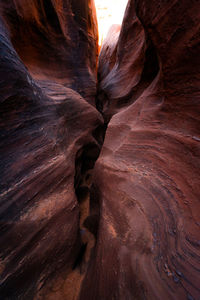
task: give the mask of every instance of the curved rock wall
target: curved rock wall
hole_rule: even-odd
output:
[[[80,225],[79,217],[80,211],[75,190],[75,178],[78,166],[76,162],[86,146],[100,148],[95,134],[96,128],[102,125],[102,116],[86,100],[95,103],[94,95],[96,91],[96,64],[97,42],[96,20],[86,1],[82,1],[79,8],[76,2],[58,1],[22,1],[0,1],[1,12],[0,35],[0,137],[0,170],[1,175],[0,186],[0,225],[1,229],[0,244],[0,270],[1,278],[0,299],[33,299],[36,292],[42,288],[44,284],[64,266],[67,271],[71,270],[79,254],[81,246]],[[72,13],[73,9],[77,11],[76,18]],[[76,55],[80,55],[81,60],[77,61]],[[84,95],[84,99],[78,92]],[[88,4],[93,5],[92,1]]]
[[[94,171],[94,188],[97,192],[100,204],[100,216],[96,255],[83,285],[81,299],[101,299],[199,299],[200,261],[200,219],[199,215],[200,209],[199,199],[200,193],[200,112],[199,73],[200,69],[199,50],[199,18],[200,6],[197,1],[131,1],[128,5],[118,40],[113,41],[112,36],[117,27],[113,28],[102,46],[99,62],[99,96],[96,103],[101,110],[108,125],[104,144]]]
[[[93,1],[57,0],[46,1],[38,0],[0,0],[0,7],[0,156],[1,179],[0,184],[0,295],[2,299],[69,300],[80,299],[85,300],[180,299],[197,300],[200,296],[199,284],[200,280],[200,203],[200,97],[199,24],[200,6],[198,1],[129,0],[122,26],[113,25],[101,49],[98,65],[98,83],[96,79],[97,67],[97,25]]]
[[[97,45],[98,41],[96,14],[93,0],[88,1],[62,0],[29,0],[28,2],[24,0],[12,0],[10,1],[1,1],[0,7],[2,16],[9,29],[10,38],[16,51],[33,76],[39,80],[43,81],[50,80],[76,90],[93,105],[96,92],[96,66],[98,51]]]

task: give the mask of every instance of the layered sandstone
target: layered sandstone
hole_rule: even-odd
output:
[[[199,202],[200,192],[200,102],[199,83],[200,79],[199,40],[199,18],[200,6],[197,1],[174,1],[170,2],[142,0],[144,1],[129,1],[119,38],[113,39],[113,31],[117,35],[118,29],[114,26],[103,45],[99,61],[99,90],[97,104],[108,124],[105,141],[94,171],[94,188],[100,204],[100,216],[96,255],[83,285],[81,299],[101,299],[199,299],[200,265],[199,257],[200,253],[200,206]]]
[[[97,52],[97,25],[93,1],[52,0],[47,1],[37,0],[0,1],[0,88],[1,179],[0,198],[1,229],[0,244],[0,269],[1,279],[0,294],[2,299],[68,300],[147,299],[199,299],[200,265],[200,219],[199,215],[200,179],[200,100],[199,22],[200,6],[198,1],[129,0],[122,26],[113,26],[104,42],[99,56],[98,69],[98,83],[96,74]]]
[[[71,272],[76,262],[82,246],[82,239],[80,229],[80,207],[75,190],[84,184],[84,178],[98,155],[100,147],[96,133],[102,125],[102,117],[93,106],[95,102],[96,86],[97,33],[95,12],[92,8],[94,2],[82,1],[20,1],[0,1],[1,12],[0,35],[0,85],[1,93],[0,97],[1,171],[1,202],[0,215],[1,220],[0,253],[0,270],[1,276],[0,299],[33,299],[40,289],[54,276],[64,268],[67,274]],[[87,162],[83,163],[80,158],[84,156]]]

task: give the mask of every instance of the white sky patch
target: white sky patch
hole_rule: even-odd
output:
[[[124,14],[127,4],[128,0],[95,0],[95,4],[96,6],[98,23],[99,31],[99,44],[101,44],[103,40],[106,36],[111,25],[116,24],[121,24],[123,19]]]

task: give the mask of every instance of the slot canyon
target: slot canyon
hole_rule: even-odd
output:
[[[0,300],[200,300],[200,0],[128,0],[122,24],[113,24],[106,35],[98,25],[96,8],[94,0],[0,0],[0,252]],[[113,13],[117,7],[113,0]],[[109,2],[98,0],[98,4]]]

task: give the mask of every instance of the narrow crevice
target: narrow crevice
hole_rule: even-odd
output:
[[[90,218],[91,214],[91,196],[92,176],[92,172],[96,161],[99,156],[102,144],[103,143],[99,144],[98,141],[95,143],[86,145],[77,153],[75,165],[76,174],[75,175],[74,186],[77,198],[79,205],[79,234],[81,241],[81,248],[79,254],[74,263],[73,269],[79,268],[80,273],[86,272],[87,268],[90,258],[92,249],[94,248],[96,240],[96,236],[95,235],[96,229],[86,226],[88,218]],[[97,128],[94,133],[94,135],[101,143],[102,139],[102,130],[99,128]]]
[[[104,114],[105,111],[109,109],[111,99],[108,98],[105,92],[101,87],[101,74],[98,73],[97,83],[96,106],[97,110],[101,113],[104,119],[104,124],[95,129],[92,134],[95,142],[86,145],[78,151],[75,161],[75,171],[74,186],[77,199],[79,206],[79,226],[78,239],[80,239],[80,249],[72,268],[72,272],[78,272],[80,277],[79,280],[82,281],[88,269],[90,263],[95,252],[95,247],[97,239],[100,217],[100,201],[98,187],[93,179],[93,169],[102,149],[108,125],[112,116]],[[117,99],[116,108],[118,110],[133,103],[141,94],[148,85],[150,85],[157,75],[159,71],[159,62],[156,51],[151,41],[147,39],[147,49],[145,55],[145,59],[144,66],[140,81],[137,86],[133,88],[129,94],[121,99]]]
[[[88,245],[83,243],[81,246],[80,250],[76,259],[72,268],[72,270],[76,269],[81,263],[85,254],[86,248],[87,246]]]
[[[75,169],[76,171],[74,181],[74,186],[77,199],[79,206],[79,231],[78,236],[81,241],[81,245],[79,253],[75,261],[73,266],[73,270],[79,270],[81,276],[86,273],[93,253],[95,248],[97,237],[99,223],[100,213],[100,205],[99,200],[93,180],[93,171],[96,161],[98,158],[103,145],[107,126],[106,122],[105,124],[98,126],[92,133],[95,142],[86,145],[81,149],[77,153],[75,161]]]
[[[84,227],[87,228],[97,239],[99,223],[100,213],[100,199],[98,189],[95,184],[95,182],[93,182],[91,187],[90,190],[90,214],[84,221]]]
[[[103,145],[108,123],[107,125],[104,121],[104,124],[99,126],[94,130],[92,134],[95,139],[98,143],[100,147],[100,151]],[[101,112],[97,107],[97,109],[101,114]]]
[[[76,172],[75,176],[74,185],[79,206],[80,212],[80,224],[79,228],[81,241],[81,248],[78,256],[74,264],[74,268],[80,267],[81,272],[86,270],[92,253],[92,249],[94,249],[97,238],[100,214],[100,206],[98,194],[98,190],[93,181],[93,171],[95,163],[99,156],[103,145],[106,132],[111,116],[108,118],[103,112],[105,109],[105,105],[109,104],[109,99],[107,99],[105,92],[100,87],[100,74],[98,74],[97,92],[96,99],[96,108],[102,115],[104,119],[104,124],[96,128],[92,135],[97,142],[86,145],[77,153],[75,167]],[[122,99],[118,99],[116,104],[117,110],[131,104],[136,100],[147,86],[152,82],[159,72],[159,64],[156,52],[152,43],[148,40],[148,45],[145,56],[145,61],[143,70],[139,84],[131,91],[131,93]]]
[[[101,85],[101,81],[106,78],[102,78],[102,74],[98,71],[97,95],[96,100],[96,107],[103,117],[106,125],[107,126],[111,119],[114,114],[115,114],[125,107],[129,106],[137,100],[141,95],[146,88],[151,84],[158,74],[160,70],[159,60],[158,55],[154,46],[152,42],[149,38],[147,32],[146,34],[147,48],[145,54],[144,64],[143,69],[140,80],[138,84],[132,88],[128,94],[120,98],[114,99],[110,99],[106,91]]]

